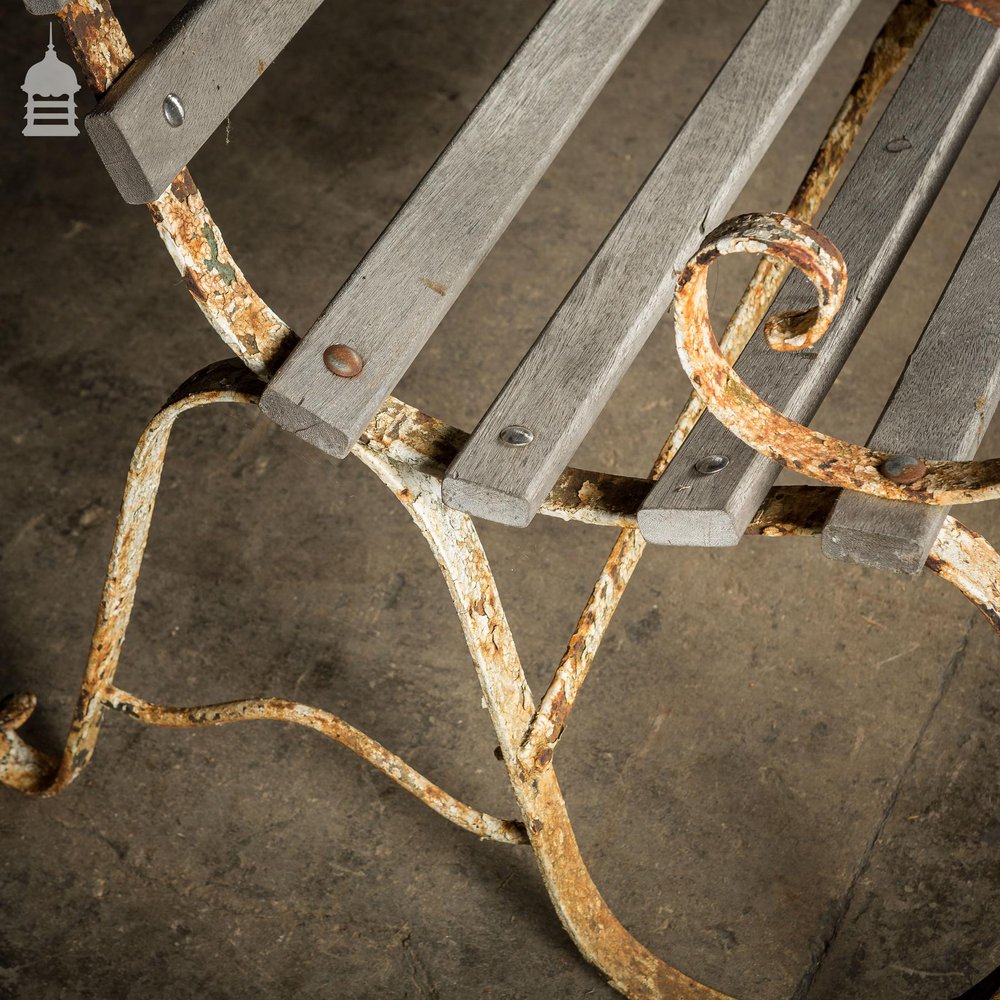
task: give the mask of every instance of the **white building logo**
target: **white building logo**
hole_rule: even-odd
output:
[[[57,57],[52,40],[52,26],[50,22],[48,48],[43,59],[29,68],[21,89],[28,95],[26,106],[26,124],[22,134],[29,136],[74,136],[80,133],[76,125],[75,94],[81,89],[72,67]]]

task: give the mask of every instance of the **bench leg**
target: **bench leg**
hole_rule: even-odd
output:
[[[383,451],[360,443],[353,452],[383,480],[407,509],[430,546],[444,575],[475,666],[506,767],[543,879],[561,922],[586,959],[600,968],[615,989],[632,998],[689,998],[693,1000],[725,1000],[724,995],[691,979],[653,955],[629,933],[611,911],[594,884],[582,859],[553,767],[535,775],[522,768],[517,751],[534,715],[534,704],[485,552],[470,516],[446,507],[440,499],[440,481],[425,473],[392,462]]]
[[[303,725],[344,745],[444,817],[481,838],[514,844],[528,843],[523,823],[500,819],[474,809],[445,792],[384,747],[330,712],[278,698],[251,699],[222,704],[180,708],[153,704],[120,688],[114,682],[121,648],[127,629],[171,429],[180,415],[197,407],[218,403],[256,404],[262,384],[234,359],[210,366],[185,383],[148,425],[139,440],[131,461],[89,656],[71,728],[59,759],[30,747],[17,732],[35,709],[36,697],[26,693],[13,695],[0,703],[0,782],[26,794],[43,798],[58,794],[82,772],[93,755],[105,708],[111,708],[148,724],[175,728],[224,725],[240,721],[273,720]]]
[[[470,517],[445,507],[440,498],[440,470],[426,463],[401,460],[395,445],[406,451],[405,433],[388,445],[385,436],[365,437],[353,451],[400,499],[432,549],[448,585],[489,708],[522,821],[500,819],[478,811],[449,795],[385,748],[339,718],[319,709],[274,697],[181,708],[153,704],[115,685],[115,673],[131,610],[170,432],[177,417],[191,409],[215,403],[256,403],[262,383],[235,360],[210,366],[183,385],[143,431],[131,462],[91,648],[76,711],[65,747],[58,759],[29,746],[17,732],[35,708],[34,695],[17,694],[0,703],[0,782],[26,794],[43,798],[57,794],[80,774],[92,757],[105,707],[149,724],[170,727],[213,726],[255,720],[285,721],[305,726],[348,747],[445,818],[480,837],[512,844],[530,843],[559,918],[585,958],[601,969],[615,988],[632,998],[683,998],[687,1000],[725,1000],[724,995],[693,980],[648,952],[624,927],[604,902],[582,860],[553,765],[525,767],[519,753],[535,714],[534,704],[485,553]],[[959,588],[1000,631],[1000,555],[981,537],[950,517],[928,560],[928,568]],[[773,537],[817,533],[837,492],[827,488],[805,487],[776,490],[752,530]],[[456,431],[435,423],[442,441]]]
[[[16,694],[0,704],[0,781],[32,796],[52,796],[67,786],[90,762],[98,736],[107,694],[112,684],[131,612],[169,438],[174,421],[185,411],[209,403],[249,401],[257,381],[244,366],[225,361],[208,367],[183,384],[147,426],[137,443],[129,469],[83,682],[65,748],[58,759],[30,748],[16,732],[36,707],[33,694]]]
[[[561,922],[585,958],[607,975],[612,986],[629,997],[706,1000],[725,996],[685,975],[654,956],[628,932],[610,910],[590,876],[577,844],[553,766],[526,767],[521,754],[522,742],[534,719],[533,701],[485,553],[470,516],[445,507],[440,498],[440,482],[431,475],[391,461],[383,449],[360,443],[353,452],[384,481],[402,502],[430,545],[447,583],[474,662],[511,782],[543,879]],[[1000,632],[1000,555],[981,537],[950,517],[929,561],[927,567],[960,589]],[[763,533],[775,538],[814,533],[822,528],[824,511],[836,492],[816,488],[801,492],[799,504],[792,504]],[[775,491],[775,508],[786,500],[787,491]]]

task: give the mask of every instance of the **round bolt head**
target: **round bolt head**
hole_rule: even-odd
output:
[[[323,362],[327,369],[334,375],[344,378],[352,378],[360,374],[363,368],[363,361],[359,354],[352,348],[344,344],[333,344],[326,348],[323,354]]]
[[[718,455],[709,455],[697,461],[694,466],[695,470],[699,473],[707,476],[716,474],[728,466],[729,462],[729,457]]]
[[[164,118],[171,127],[179,127],[183,124],[185,116],[185,111],[182,102],[178,95],[174,93],[170,93],[164,98],[162,107]]]
[[[907,485],[915,483],[925,476],[927,472],[926,464],[922,460],[915,456],[903,454],[890,455],[880,466],[880,471],[883,477],[896,484]]]
[[[499,435],[499,440],[506,445],[513,447],[524,447],[530,444],[533,440],[534,435],[530,429],[520,425],[510,425],[502,430]]]

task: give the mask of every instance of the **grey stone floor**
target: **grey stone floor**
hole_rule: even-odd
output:
[[[998,641],[959,594],[929,575],[903,580],[824,560],[817,541],[752,539],[733,550],[652,550],[642,562],[556,758],[585,856],[610,903],[640,940],[690,974],[742,999],[954,998],[1000,963],[1000,829]],[[553,915],[527,851],[479,843],[439,819],[342,749],[305,732],[268,724],[195,732],[157,731],[109,718],[91,768],[60,798],[42,802],[0,794],[0,995],[13,998],[476,997],[537,998],[615,995],[577,955]],[[129,689],[174,704],[278,693],[340,712],[465,799],[506,816],[513,808],[470,663],[435,565],[396,501],[353,460],[336,465],[250,412],[214,410],[187,416],[176,430],[120,678]],[[2,30],[2,302],[0,536],[0,690],[33,689],[41,701],[27,736],[55,751],[66,729],[86,653],[126,463],[145,420],[184,376],[225,354],[173,270],[144,209],[122,204],[85,139],[23,140],[19,83],[44,46],[45,25],[9,2]],[[193,163],[193,172],[246,274],[295,329],[307,328],[546,5],[544,0],[329,0]],[[751,18],[756,0],[672,0],[658,15],[398,391],[404,399],[469,428],[547,318]],[[869,330],[816,424],[863,441],[997,179],[1000,97],[992,100]],[[613,534],[541,518],[524,532],[484,524],[482,531],[533,685],[552,670]],[[643,475],[687,390],[665,320],[581,451],[577,464]],[[738,210],[783,208],[890,4],[866,0],[737,204]],[[120,15],[137,46],[148,42],[178,4],[121,0]],[[726,264],[713,288],[720,311],[735,299],[743,269]],[[969,523],[1000,539],[996,506],[963,514]],[[1000,454],[1000,435],[991,433],[983,453]]]

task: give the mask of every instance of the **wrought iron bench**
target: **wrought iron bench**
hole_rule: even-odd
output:
[[[949,506],[1000,496],[1000,461],[971,462],[1000,396],[1000,366],[994,342],[1000,323],[996,250],[1000,200],[994,195],[865,448],[806,428],[867,323],[948,173],[1000,71],[1000,11],[991,0],[964,0],[938,8],[928,0],[901,0],[874,43],[787,213],[725,219],[730,206],[860,0],[769,0],[564,300],[470,436],[390,395],[653,13],[661,0],[557,0],[310,331],[300,341],[256,293],[231,256],[185,165],[320,2],[263,5],[244,0],[205,0],[192,4],[136,59],[106,0],[25,0],[36,13],[57,13],[91,89],[101,98],[86,127],[126,202],[147,202],[157,228],[199,307],[237,358],[211,365],[182,385],[147,426],[132,459],[80,698],[65,749],[58,760],[29,746],[17,732],[36,706],[31,694],[11,695],[0,708],[0,781],[28,795],[54,796],[87,767],[106,707],[153,725],[188,728],[267,718],[303,725],[344,744],[441,815],[482,838],[531,846],[559,917],[584,956],[628,997],[722,997],[646,951],[615,918],[591,880],[577,846],[552,759],[596,652],[647,543],[733,546],[746,534],[780,537],[822,533],[826,554],[910,574],[924,567],[960,589],[1000,631],[1000,557],[984,539],[948,515]],[[223,402],[256,405],[283,427],[333,456],[359,458],[395,493],[427,540],[445,576],[487,702],[521,818],[499,819],[460,802],[363,733],[329,712],[276,697],[180,708],[152,703],[116,685],[115,678],[172,425],[188,409]],[[621,531],[545,693],[535,707],[472,515],[524,526],[538,513]],[[695,389],[646,480],[566,467],[571,457],[672,300],[680,359]],[[714,259],[733,252],[765,255],[719,343],[707,313],[707,272]],[[876,99],[914,51],[908,70],[816,230],[815,219]],[[774,486],[782,466],[799,470],[823,485]]]

